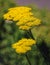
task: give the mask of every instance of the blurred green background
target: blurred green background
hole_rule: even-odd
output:
[[[15,43],[15,42],[24,37],[25,37],[25,32],[21,30],[19,30],[17,26],[16,26],[14,22],[10,23],[9,21],[4,21],[3,16],[3,14],[7,12],[8,8],[16,6],[20,6],[17,4],[12,0],[0,0],[0,65],[29,65],[24,55],[20,55],[15,52],[14,49],[11,48],[11,44]],[[42,24],[40,26],[36,27],[35,27],[31,30],[34,37],[37,41],[37,42],[41,42],[43,38],[46,44],[50,51],[50,10],[45,9],[47,8],[40,9],[38,8],[34,5],[28,4],[30,5],[26,5],[24,6],[28,6],[32,8],[32,12],[35,14],[33,15],[42,20]],[[32,65],[46,65],[46,64],[43,57],[39,51],[39,49],[35,46],[37,45],[34,45],[32,51],[31,51],[28,53],[30,61],[31,61]],[[50,56],[50,53],[49,54]]]

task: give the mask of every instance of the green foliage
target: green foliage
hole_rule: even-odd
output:
[[[42,22],[40,26],[35,27],[32,29],[32,33],[35,38],[36,39],[38,39],[41,36],[44,39],[48,47],[50,47],[50,17],[49,14],[50,14],[50,12],[47,10],[46,9],[43,9],[43,10],[37,10],[36,12],[34,12],[34,15],[41,19],[42,21],[41,22]],[[34,11],[34,10],[33,10]]]

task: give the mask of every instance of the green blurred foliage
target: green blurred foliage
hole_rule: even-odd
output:
[[[8,11],[7,10],[8,8],[16,6],[15,2],[12,0],[0,0],[0,19],[1,19],[4,13]]]
[[[34,17],[35,16],[40,19],[41,19],[41,25],[33,28],[32,31],[32,33],[35,39],[39,39],[37,38],[42,37],[45,41],[48,47],[50,47],[50,10],[45,9],[47,8],[41,9],[36,8],[38,7],[33,7],[31,4],[30,8],[31,6],[33,10],[31,11],[34,13]]]
[[[8,11],[6,10],[11,7],[17,6],[15,2],[11,0],[0,0],[0,65],[29,65],[25,56],[26,55],[17,54],[14,49],[12,49],[11,45],[16,42],[22,38],[26,36],[26,35],[25,31],[19,30],[17,26],[16,26],[14,22],[10,23],[6,23],[3,19],[3,14]],[[29,5],[29,8],[30,6],[33,10],[31,11],[35,14],[33,15],[42,20],[42,24],[39,26],[35,27],[31,30],[33,35],[36,40],[40,43],[41,40],[42,42],[42,37],[44,39],[48,47],[50,47],[50,11],[46,10],[48,9],[42,9],[44,10],[39,9],[36,7],[32,5]],[[29,53],[28,51],[29,60],[30,60],[32,65],[46,65],[44,61],[44,59],[39,51],[39,50],[36,46],[35,44],[33,47],[32,45],[32,49]],[[40,40],[37,40],[38,39]]]

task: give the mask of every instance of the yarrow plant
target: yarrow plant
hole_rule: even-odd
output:
[[[24,38],[20,40],[14,44],[12,44],[12,48],[14,48],[15,49],[17,53],[25,53],[29,51],[30,49],[31,51],[31,46],[37,43],[36,42],[36,41],[32,39],[31,39]]]
[[[7,13],[3,15],[4,19],[9,20],[11,20],[17,23],[15,24],[20,27],[19,28],[19,29],[26,30],[30,30],[28,29],[32,28],[32,26],[40,25],[41,24],[41,20],[33,16],[35,15],[31,12],[31,8],[22,6],[18,7],[16,7],[8,9],[8,12]]]
[[[41,20],[35,17],[33,13],[31,11],[32,9],[28,7],[22,6],[18,6],[20,7],[16,7],[8,9],[8,12],[5,14],[3,16],[5,20],[9,20],[15,22],[18,27],[19,25],[19,29],[21,29],[25,31],[29,31],[29,34],[28,35],[32,35],[30,33],[31,28],[33,27],[41,24]],[[31,65],[31,64],[28,57],[26,53],[31,50],[31,46],[36,44],[36,39],[35,41],[32,37],[31,39],[31,36],[30,37],[29,39],[25,38],[24,38],[13,44],[12,43],[12,48],[14,48],[17,53],[22,54],[26,54],[26,57],[29,63],[29,65]]]

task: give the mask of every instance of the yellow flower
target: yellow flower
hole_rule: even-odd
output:
[[[31,12],[31,8],[23,6],[18,6],[20,7],[15,7],[8,9],[8,12],[7,13],[3,15],[4,19],[15,21],[17,26],[19,26],[19,29],[26,30],[28,30],[33,26],[41,24],[41,20],[36,18],[35,16],[34,18],[34,14]]]
[[[23,25],[24,26],[19,26],[19,29],[25,30],[29,30],[31,28],[29,26]]]
[[[18,53],[25,53],[29,51],[30,49],[31,51],[31,47],[27,47],[23,46],[24,47],[21,46],[17,48],[16,51]]]
[[[26,23],[26,25],[30,27],[33,26],[33,22],[30,22]]]
[[[42,24],[41,23],[41,20],[37,19],[33,22],[33,26],[38,25]]]
[[[36,41],[32,39],[22,38],[24,39],[22,39],[17,42],[13,44],[12,43],[12,48],[14,48],[15,49],[17,53],[25,53],[31,50],[31,46],[37,43],[36,42]]]
[[[10,18],[14,17],[13,18],[12,20],[16,21],[19,20],[19,17],[24,16],[24,12],[26,16],[32,15],[34,13],[28,12],[32,9],[31,8],[22,6],[18,7],[15,7],[8,9],[8,13],[6,13],[5,15],[8,14],[7,15],[12,17]],[[5,18],[6,19],[10,20],[6,17],[6,18],[5,17],[3,14],[4,20]],[[15,17],[16,20],[14,20]]]
[[[11,20],[12,19],[8,14],[8,13],[4,15],[4,19],[6,19]]]

